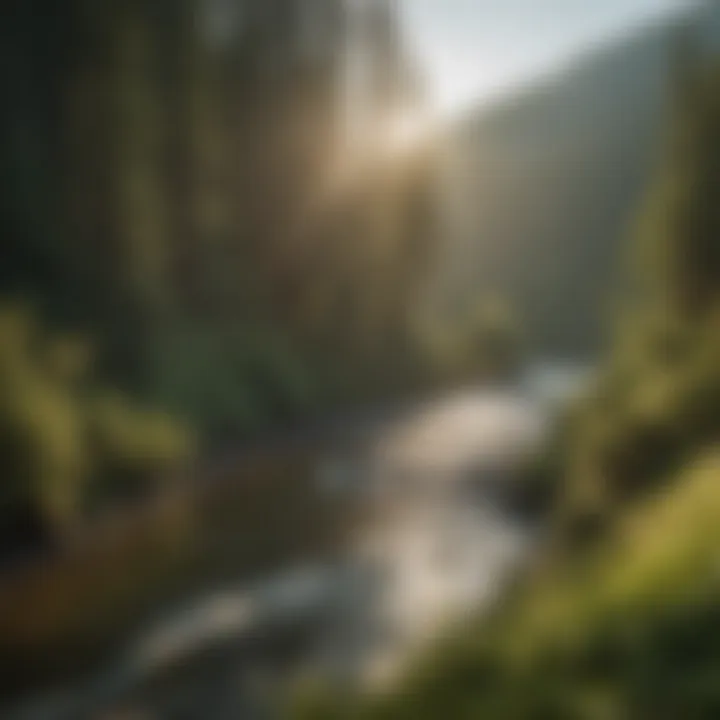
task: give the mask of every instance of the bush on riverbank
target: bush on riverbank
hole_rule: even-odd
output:
[[[168,471],[178,467],[193,453],[193,434],[179,422],[162,413],[139,408],[125,396],[105,390],[92,376],[92,352],[84,341],[70,337],[58,337],[48,331],[27,308],[7,305],[0,309],[0,460],[3,470],[3,482],[0,491],[0,532],[6,557],[25,549],[26,544],[61,541],[99,502],[123,497],[130,493],[150,492]]]
[[[414,672],[400,699],[380,702],[377,717],[426,719],[441,717],[564,718],[625,717],[640,718],[712,717],[719,708],[718,680],[720,617],[716,609],[720,593],[717,576],[720,459],[714,454],[674,479],[674,487],[620,522],[612,542],[560,576],[552,574],[522,602],[472,638],[448,647],[439,658],[428,658],[423,668]]]

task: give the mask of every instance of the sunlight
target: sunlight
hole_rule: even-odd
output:
[[[390,155],[405,155],[418,149],[428,139],[433,125],[425,113],[416,111],[403,111],[390,118],[383,133],[382,144],[384,151]]]

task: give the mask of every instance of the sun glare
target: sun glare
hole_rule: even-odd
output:
[[[384,132],[383,144],[386,152],[395,155],[402,155],[416,150],[427,138],[430,132],[431,125],[428,119],[423,113],[415,112],[403,112],[390,119]]]

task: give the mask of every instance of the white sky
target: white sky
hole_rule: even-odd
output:
[[[408,38],[424,69],[429,75],[433,97],[440,112],[452,112],[553,70],[584,49],[694,3],[690,0],[400,0],[405,18]]]

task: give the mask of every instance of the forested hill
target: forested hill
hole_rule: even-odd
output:
[[[606,311],[630,223],[654,166],[679,66],[683,32],[674,22],[648,28],[592,52],[540,86],[533,86],[491,108],[481,108],[462,119],[451,135],[446,149],[445,190],[449,199],[445,225],[453,244],[462,247],[449,271],[449,287],[461,295],[476,292],[477,287],[490,288],[518,303],[533,343],[549,354],[587,355],[595,351],[602,337]],[[720,10],[704,11],[697,25],[708,43],[720,38]],[[694,19],[682,27],[696,26]]]

